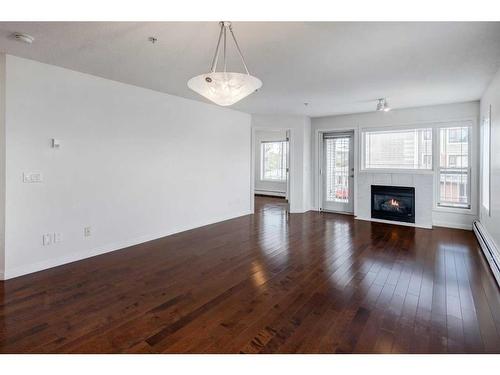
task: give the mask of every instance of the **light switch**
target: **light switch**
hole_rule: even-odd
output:
[[[85,227],[84,230],[84,236],[86,237],[90,237],[91,235],[91,227],[89,226],[87,227]]]
[[[44,234],[42,237],[42,241],[44,246],[47,246],[51,244],[52,242],[52,235],[50,234]]]
[[[62,241],[62,234],[58,232],[55,232],[53,235],[53,241],[54,243],[58,243]]]

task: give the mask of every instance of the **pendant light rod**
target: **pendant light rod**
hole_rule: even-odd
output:
[[[225,21],[220,21],[220,30],[218,40],[215,51],[210,70],[211,72],[215,72],[217,68],[221,46],[221,40],[223,40],[222,46],[223,52],[223,71],[226,72],[227,70],[227,30],[228,28],[231,35],[245,70],[246,74],[250,75],[249,71],[242,53],[239,45],[237,41],[234,33],[232,29],[232,23]]]
[[[245,69],[246,72],[249,76],[249,71],[248,69],[245,61],[240,48],[233,31],[232,29],[232,25],[230,23],[229,28],[230,32],[232,36],[238,52]]]
[[[217,65],[219,53],[219,49],[221,40],[223,33],[223,24],[221,21],[221,27],[220,31],[216,48],[214,56],[212,62],[210,70],[211,72],[215,72],[216,67]]]
[[[224,49],[223,54],[224,52],[223,59],[224,67],[224,71],[225,73],[227,69],[226,60],[226,50],[227,40],[226,33],[227,29],[223,23],[224,35]]]

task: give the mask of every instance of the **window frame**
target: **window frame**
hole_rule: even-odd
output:
[[[264,146],[265,144],[274,143],[282,143],[283,145],[283,149],[282,147],[283,152],[286,152],[286,142],[289,142],[285,139],[283,140],[264,140],[260,142],[260,154],[261,158],[260,169],[260,174],[259,178],[261,182],[286,183],[287,179],[286,174],[286,170],[287,166],[285,164],[285,171],[284,178],[282,179],[275,179],[265,178],[265,159]],[[285,160],[287,159],[287,155],[284,155]],[[283,155],[282,158],[283,160]]]
[[[395,126],[364,127],[359,130],[359,169],[360,173],[391,173],[395,174],[399,173],[406,174],[434,174],[435,168],[435,148],[434,150],[435,142],[434,123],[418,123],[416,124],[411,124]],[[418,130],[422,130],[424,129],[430,129],[431,139],[432,144],[430,150],[432,153],[431,164],[431,168],[422,169],[396,168],[367,168],[366,165],[365,140],[365,134],[369,132],[386,131],[388,132],[393,131]]]
[[[480,198],[480,208],[482,208],[487,216],[491,216],[491,106],[489,104],[486,115],[481,122],[480,127],[480,144],[479,148],[482,152],[479,153],[480,161]],[[486,152],[485,137],[487,134],[487,155]],[[486,158],[488,162],[487,169],[484,163]],[[485,204],[485,195],[487,195],[487,204]],[[488,177],[487,181],[485,181],[486,172]],[[485,191],[485,187],[487,187],[487,191]]]
[[[473,213],[474,209],[473,205],[472,188],[473,163],[472,146],[475,138],[474,135],[474,123],[470,120],[456,120],[458,121],[439,122],[434,128],[434,139],[436,140],[433,145],[435,169],[435,174],[434,183],[435,187],[434,202],[434,209],[439,211],[459,213]],[[444,203],[445,204],[440,203],[441,194],[440,193],[440,185],[441,169],[452,169],[450,168],[442,168],[440,165],[441,145],[441,129],[448,128],[455,128],[458,127],[468,127],[467,158],[467,168],[462,168],[467,170],[468,177],[467,184],[467,190],[468,206],[456,206]]]

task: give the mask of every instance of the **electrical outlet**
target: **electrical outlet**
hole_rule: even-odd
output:
[[[42,237],[42,242],[44,246],[48,246],[52,244],[52,234],[48,233],[50,234],[43,234]]]
[[[43,177],[41,172],[24,172],[23,175],[23,182],[26,183],[39,183],[43,182]]]
[[[62,241],[62,234],[57,232],[56,231],[53,235],[53,243],[58,243]]]
[[[84,230],[84,236],[86,237],[90,237],[91,235],[91,227],[89,226],[87,227],[85,227]]]

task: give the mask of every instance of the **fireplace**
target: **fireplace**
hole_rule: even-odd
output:
[[[404,222],[415,223],[415,188],[411,187],[385,186],[371,185],[371,214],[372,218]]]

